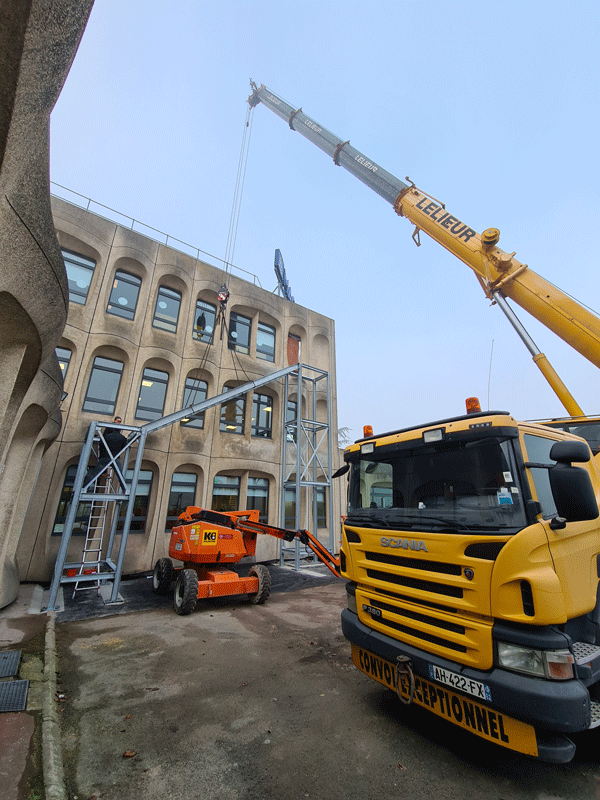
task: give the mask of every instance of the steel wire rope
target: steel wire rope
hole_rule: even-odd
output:
[[[252,128],[253,115],[252,113],[253,109],[248,107],[245,120],[236,177],[232,207],[229,225],[224,262],[225,263],[224,272],[228,275],[233,262],[233,258],[237,236],[241,206]]]
[[[252,124],[252,109],[248,108],[245,119],[237,171],[225,253],[224,264],[222,271],[224,277],[223,285],[219,294],[224,290],[226,294],[225,302],[220,302],[220,306],[216,314],[212,340],[207,346],[204,363],[208,357],[208,345],[217,343],[215,338],[218,327],[220,327],[220,355],[215,360],[216,371],[215,382],[217,393],[221,392],[221,365],[223,353],[223,332],[227,333],[227,338],[229,342],[229,332],[225,316],[225,310],[229,297],[227,282],[232,264],[237,234],[249,147]],[[214,434],[210,439],[208,459],[211,465],[214,443]],[[205,489],[209,489],[208,481]]]
[[[252,109],[248,108],[245,119],[239,158],[227,239],[222,271],[224,275],[224,287],[226,285],[232,264],[239,223],[239,219],[249,148],[251,131]],[[200,375],[208,360],[209,348],[213,344],[216,331],[220,321],[221,327],[221,338],[224,327],[229,339],[229,333],[225,319],[224,310],[220,306],[215,317],[215,327],[211,341],[206,342],[205,350],[200,363],[192,372],[196,372],[197,378],[192,378],[196,383],[200,383]],[[196,400],[200,387],[196,386],[190,393],[188,405],[193,405]],[[220,363],[216,365],[218,370],[216,385],[219,386]]]

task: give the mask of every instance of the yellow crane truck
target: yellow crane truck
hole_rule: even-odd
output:
[[[507,412],[476,412],[422,426],[368,437],[348,447],[344,453],[349,475],[348,508],[340,556],[341,576],[347,579],[347,607],[342,614],[342,632],[352,644],[352,661],[361,671],[397,692],[403,701],[417,703],[447,720],[499,745],[549,761],[566,762],[574,756],[575,746],[569,736],[600,726],[600,604],[598,598],[600,566],[599,493],[600,473],[586,441],[547,426],[515,421]]]
[[[465,415],[376,435],[367,429],[363,438],[345,449],[343,473],[348,473],[348,507],[342,534],[339,571],[347,581],[347,606],[342,613],[342,631],[351,644],[353,662],[360,671],[396,692],[403,702],[416,704],[474,734],[506,748],[556,763],[571,761],[576,749],[572,737],[600,726],[600,521],[599,517],[600,475],[596,454],[600,419],[588,420],[547,361],[525,334],[522,338],[571,417],[539,423],[517,422],[507,411],[482,411],[472,404]],[[514,300],[596,365],[600,366],[600,319],[497,246],[500,232],[494,227],[479,234],[445,209],[444,205],[410,183],[401,182],[369,158],[264,87],[252,84],[251,107],[262,103],[390,203],[415,225],[415,242],[422,230],[473,269],[486,295],[506,311],[506,297]]]

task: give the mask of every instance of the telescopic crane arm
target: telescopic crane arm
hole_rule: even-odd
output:
[[[489,228],[480,234],[446,210],[445,205],[419,189],[407,178],[408,183],[399,180],[355,148],[315,122],[300,109],[295,109],[264,86],[251,83],[253,91],[248,101],[252,108],[261,103],[287,122],[291,129],[300,133],[332,158],[335,164],[344,168],[390,203],[398,215],[405,217],[415,225],[414,240],[419,245],[419,232],[423,231],[473,270],[488,298],[499,303],[507,296],[541,322],[596,366],[600,368],[600,318],[517,260],[514,252],[509,254],[496,247],[501,233],[495,228]],[[533,349],[531,341],[528,346],[538,366],[571,415],[579,415],[583,413],[542,353]]]

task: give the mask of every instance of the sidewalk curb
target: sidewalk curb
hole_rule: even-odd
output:
[[[62,755],[61,732],[58,708],[55,698],[57,687],[57,667],[55,624],[55,612],[49,610],[45,640],[44,681],[42,719],[42,750],[43,772],[46,800],[67,800],[64,778]]]

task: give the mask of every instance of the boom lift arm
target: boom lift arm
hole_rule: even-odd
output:
[[[336,577],[340,577],[339,560],[333,555],[307,530],[294,531],[273,526],[251,519],[250,512],[237,512],[223,513],[197,507],[189,507],[178,517],[183,526],[198,522],[212,523],[239,531],[254,538],[258,534],[269,535],[284,541],[291,542],[298,538],[302,544],[308,547],[317,557]]]
[[[407,178],[408,183],[399,180],[345,141],[318,124],[299,109],[295,109],[264,86],[251,83],[253,91],[248,101],[252,108],[261,102],[288,123],[291,129],[300,133],[332,158],[335,164],[347,170],[392,205],[397,214],[404,216],[415,225],[414,240],[419,245],[419,231],[423,231],[473,270],[488,298],[499,303],[506,297],[514,301],[595,365],[600,368],[600,318],[517,260],[514,252],[509,254],[496,247],[501,233],[495,228],[489,228],[480,234],[447,211],[444,204],[419,189]],[[536,363],[571,415],[579,415],[583,413],[543,354],[527,345]]]

